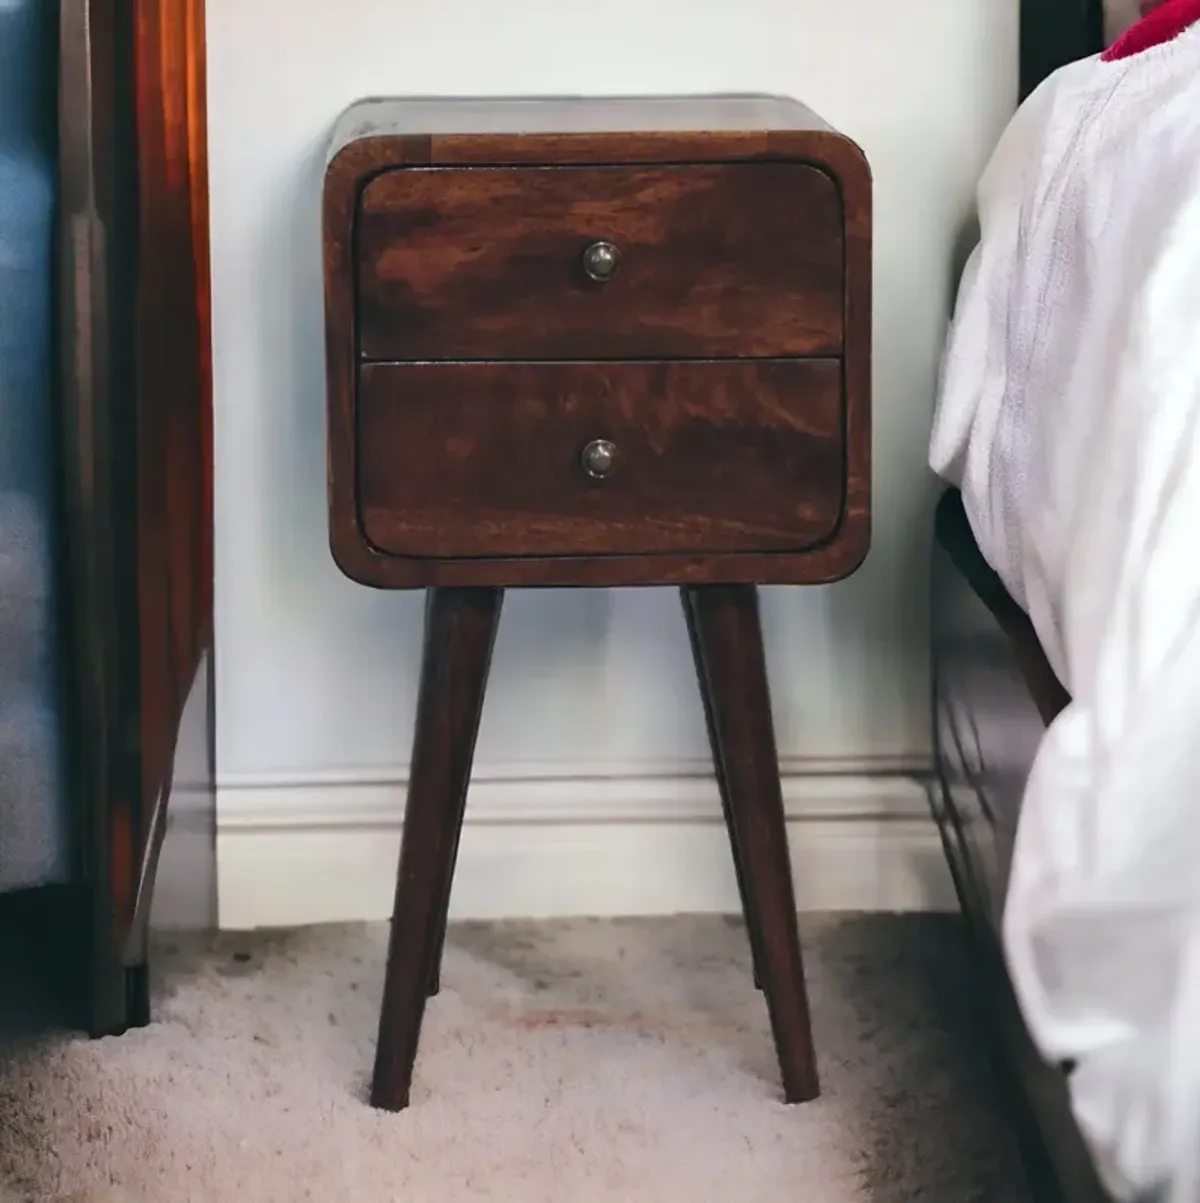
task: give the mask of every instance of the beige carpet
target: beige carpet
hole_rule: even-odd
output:
[[[148,1029],[98,1043],[55,1035],[6,1039],[0,1051],[0,1179],[12,1200],[111,1203],[194,1201],[367,1203],[511,1200],[515,1203],[765,1203],[782,1199],[800,1203],[1029,1203],[1016,1144],[978,1040],[960,928],[951,917],[846,916],[805,920],[803,924],[824,1094],[815,1104],[782,1106],[764,1006],[752,983],[741,925],[716,918],[463,926],[452,932],[443,992],[427,1013],[411,1109],[400,1115],[377,1114],[364,1104],[381,987],[385,932],[380,925],[162,941],[157,951],[156,1023]]]

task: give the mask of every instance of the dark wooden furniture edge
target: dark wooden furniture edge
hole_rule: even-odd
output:
[[[516,113],[513,102],[363,102],[340,121],[324,190],[330,526],[334,558],[347,576],[376,587],[427,590],[426,628],[409,794],[402,840],[371,1100],[375,1107],[398,1111],[408,1105],[426,998],[438,991],[441,950],[473,750],[503,594],[511,586],[679,584],[755,966],[771,1022],[786,1102],[805,1102],[819,1094],[759,614],[758,583],[814,583],[846,574],[865,553],[869,513],[870,175],[860,149],[816,123],[802,106],[783,103],[758,126],[742,126],[746,108],[692,96],[655,107],[653,119],[613,98],[542,102]],[[402,520],[389,529],[386,515],[407,512],[409,500],[386,485],[405,447],[420,446],[424,427],[391,429],[371,417],[374,406],[398,411],[413,371],[484,371],[512,379],[521,398],[537,392],[531,374],[566,373],[554,386],[587,402],[588,389],[573,378],[595,367],[586,336],[568,349],[547,345],[544,358],[456,361],[445,347],[389,342],[386,331],[369,347],[358,344],[356,268],[393,235],[374,240],[355,228],[364,191],[386,171],[401,198],[416,184],[493,187],[487,173],[516,163],[553,171],[600,163],[645,177],[644,164],[681,164],[721,181],[745,171],[712,170],[711,163],[800,163],[837,221],[838,247],[826,258],[819,288],[844,292],[820,317],[836,334],[813,355],[777,360],[736,339],[709,359],[701,342],[681,352],[662,347],[662,363],[687,366],[728,402],[730,364],[801,368],[808,373],[793,394],[808,398],[814,412],[806,427],[836,443],[838,452],[812,470],[830,499],[808,539],[798,526],[774,543],[755,539],[748,521],[736,538],[656,543],[636,536],[638,523],[655,520],[641,497],[602,538],[550,541],[532,536],[481,540],[405,539]],[[469,487],[453,476],[445,526],[465,516],[485,523],[487,502],[465,509]],[[629,373],[639,348],[620,341],[594,350],[610,375]],[[429,389],[439,421],[428,437],[446,439],[448,402]],[[571,430],[550,457],[557,465],[569,457],[578,432]],[[411,215],[393,197],[388,203],[404,214],[395,238],[403,238]],[[676,404],[686,391],[676,378],[663,392]],[[746,390],[751,408],[764,403],[762,383]],[[712,460],[725,450],[702,443],[696,460]],[[671,111],[678,125],[644,128]],[[449,170],[404,179],[428,164]],[[472,215],[475,227],[493,219],[491,211]],[[512,463],[522,452],[514,446],[500,462]],[[378,435],[380,455],[364,449]],[[395,348],[406,362],[382,359]],[[638,401],[650,389],[629,389]]]
[[[846,435],[847,477],[852,483],[837,532],[819,548],[806,550],[802,561],[782,555],[657,556],[651,565],[643,557],[490,559],[437,561],[389,557],[372,546],[362,533],[355,490],[354,388],[359,363],[352,297],[353,250],[341,233],[351,228],[364,181],[397,162],[396,139],[363,137],[337,148],[327,168],[324,212],[328,458],[340,471],[329,471],[331,554],[349,578],[377,588],[457,587],[496,584],[502,567],[505,587],[720,583],[801,584],[826,583],[845,578],[862,563],[870,544],[870,466],[871,310],[860,298],[871,294],[872,178],[862,149],[841,135],[821,128],[796,134],[785,130],[692,134],[681,131],[620,136],[621,162],[717,161],[762,158],[795,158],[823,169],[840,182],[846,211],[845,289]],[[612,162],[617,144],[607,133],[536,137],[499,135],[480,136],[410,136],[404,142],[408,162],[413,166],[484,162],[501,166],[527,162],[553,144],[556,163],[577,164]]]
[[[1025,1023],[1009,977],[1000,936],[988,916],[983,884],[979,881],[951,803],[935,809],[942,841],[979,968],[979,998],[992,1023],[994,1061],[1013,1105],[1022,1144],[1038,1196],[1077,1203],[1112,1203],[1099,1181],[1071,1111],[1064,1068],[1047,1063],[1038,1052]],[[935,525],[937,542],[1011,640],[1020,671],[1045,723],[1050,722],[1070,699],[1049,664],[1028,619],[984,559],[971,532],[959,492],[951,488],[939,500]],[[938,777],[932,787],[946,791],[947,785]]]
[[[1007,591],[1000,578],[985,560],[975,540],[958,490],[951,489],[945,492],[939,502],[935,516],[935,535],[955,565],[1013,642],[1019,665],[1043,720],[1048,725],[1067,704],[1069,697],[1048,661],[1029,618]]]
[[[131,10],[113,0],[65,0],[61,6],[59,124],[61,247],[60,337],[62,485],[65,517],[63,591],[72,605],[64,632],[69,652],[64,658],[69,785],[75,809],[74,879],[59,915],[65,945],[74,949],[62,958],[83,971],[76,993],[82,1013],[73,1018],[95,1035],[118,1031],[147,1017],[149,993],[124,959],[116,906],[119,870],[112,854],[125,835],[111,813],[131,807],[138,793],[129,732],[137,701],[128,667],[138,662],[128,615],[136,615],[134,550],[127,518],[137,500],[131,495],[134,419],[131,382],[133,329],[134,163]]]
[[[135,386],[138,406],[137,505],[137,592],[142,823],[135,848],[136,863],[125,959],[143,963],[152,899],[185,706],[203,668],[212,673],[213,619],[213,478],[210,284],[206,101],[205,0],[138,0],[135,51],[135,113],[137,201]],[[210,804],[215,804],[212,754],[206,763]]]
[[[145,933],[183,709],[212,641],[211,446],[206,158],[204,140],[204,0],[61,0],[59,7],[59,427],[64,699],[74,837],[72,883],[23,901],[73,1005],[70,1020],[95,1035],[118,1033],[150,1019]]]
[[[1020,53],[1020,96],[1024,99],[1050,74],[1060,66],[1095,53],[1102,48],[1104,28],[1103,0],[1021,0]]]

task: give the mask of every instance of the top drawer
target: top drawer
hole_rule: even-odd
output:
[[[751,161],[661,166],[395,168],[376,176],[362,191],[355,228],[359,354],[367,360],[523,360],[837,356],[843,345],[844,277],[843,214],[839,188],[824,170],[798,162]]]

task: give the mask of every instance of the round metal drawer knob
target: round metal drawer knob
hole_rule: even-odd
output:
[[[606,241],[597,241],[586,248],[583,254],[583,267],[588,277],[597,282],[606,282],[616,274],[620,261],[620,252],[613,243]]]
[[[581,459],[585,472],[594,479],[602,479],[610,475],[616,465],[617,455],[617,448],[612,442],[599,438],[587,444],[582,453]]]

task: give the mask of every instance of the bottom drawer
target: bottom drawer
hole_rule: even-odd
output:
[[[654,363],[370,363],[361,369],[357,402],[357,461],[360,519],[365,538],[384,554],[420,558],[703,554],[800,551],[830,537],[840,524],[845,486],[845,449],[841,361],[831,359]]]

